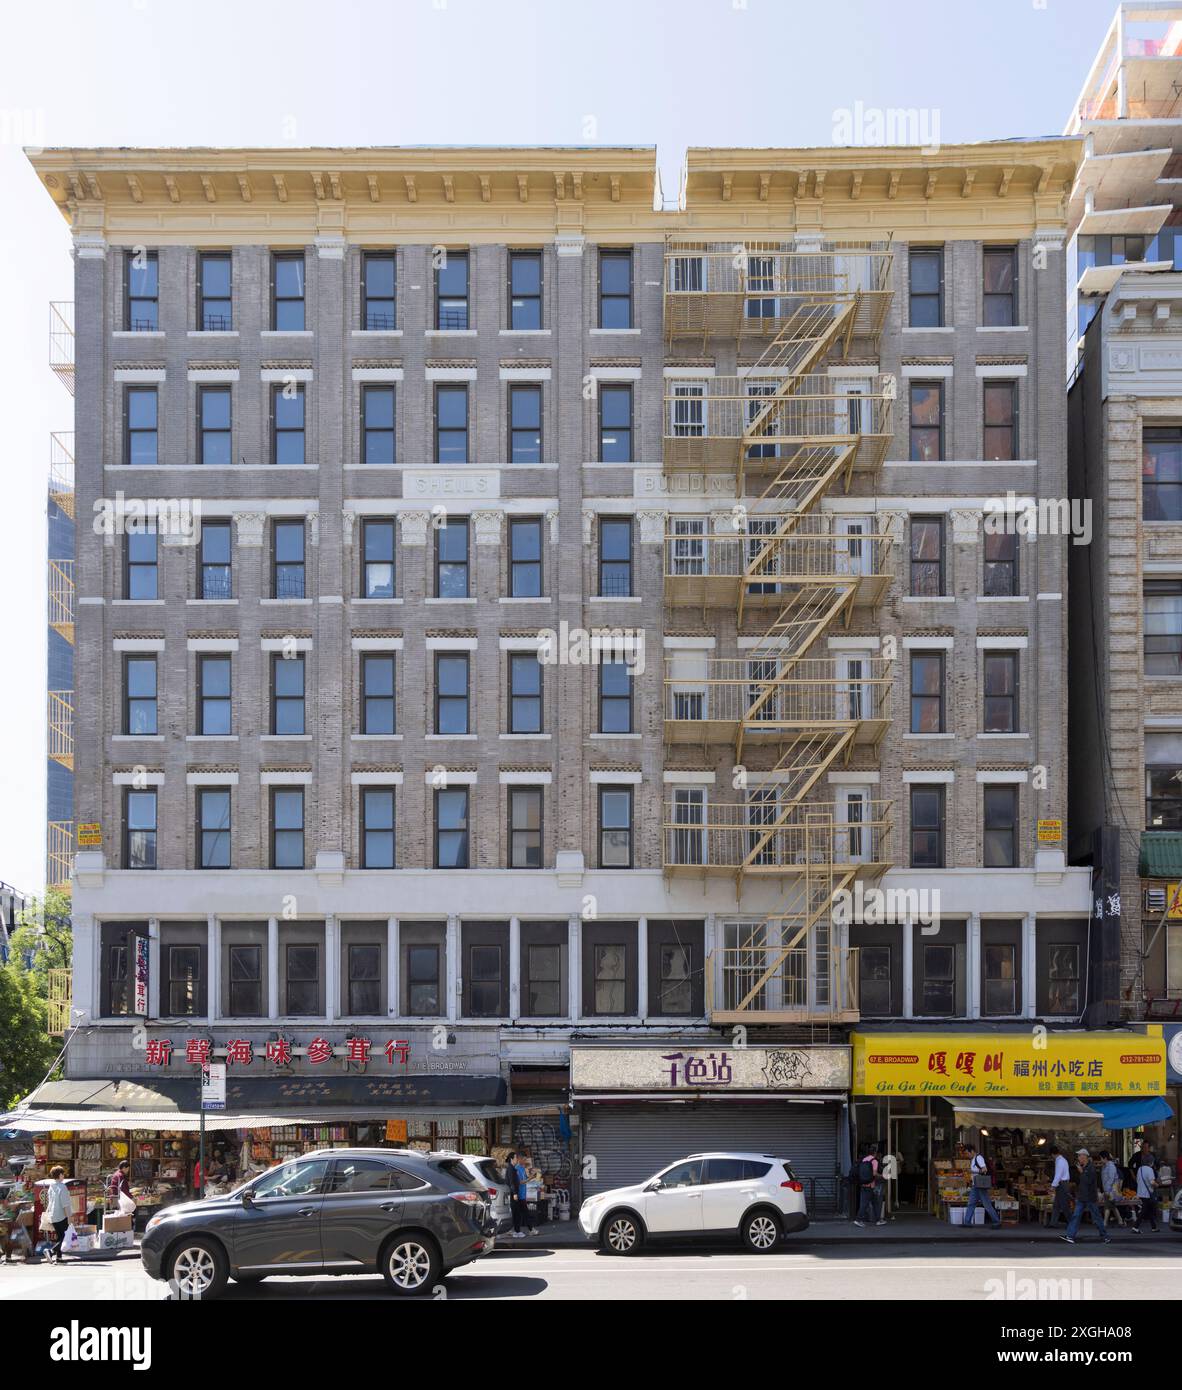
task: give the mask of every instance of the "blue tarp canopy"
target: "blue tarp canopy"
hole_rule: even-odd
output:
[[[1170,1119],[1173,1112],[1168,1102],[1163,1097],[1147,1097],[1143,1098],[1105,1100],[1088,1103],[1092,1109],[1098,1112],[1106,1129],[1117,1130],[1136,1128]]]

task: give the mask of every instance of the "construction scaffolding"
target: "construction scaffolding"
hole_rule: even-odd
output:
[[[740,797],[730,802],[708,798],[703,787],[674,785],[663,816],[663,863],[667,875],[733,875],[739,893],[746,878],[776,879],[784,900],[779,911],[763,919],[731,923],[707,973],[710,1014],[715,1022],[818,1023],[857,1020],[857,962],[831,921],[838,895],[855,881],[880,875],[891,863],[891,806],[865,798],[822,802],[826,773],[860,749],[875,754],[890,721],[891,663],[860,649],[828,652],[823,637],[881,601],[889,581],[891,537],[877,528],[872,510],[824,510],[821,503],[881,467],[892,431],[894,379],[840,365],[845,358],[873,361],[889,301],[890,246],[839,242],[720,244],[672,239],[665,245],[664,314],[667,354],[663,457],[665,470],[733,477],[733,507],[711,519],[671,516],[665,542],[664,597],[670,609],[729,610],[735,614],[736,655],[717,657],[695,647],[672,649],[665,666],[665,740],[668,747],[733,747]],[[683,377],[676,369],[687,353],[736,361],[733,375],[717,376],[691,359]]]

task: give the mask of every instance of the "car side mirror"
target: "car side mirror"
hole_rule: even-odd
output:
[[[663,1186],[661,1179],[654,1179],[645,1189],[646,1192],[655,1192],[661,1190]]]
[[[254,1204],[252,1195],[250,1190],[248,1189],[242,1193],[241,1200],[243,1207],[246,1208],[250,1207]]]

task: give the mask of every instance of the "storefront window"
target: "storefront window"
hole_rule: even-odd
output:
[[[413,1016],[435,1016],[440,1012],[439,965],[440,956],[438,948],[433,945],[409,946],[407,953],[407,962],[409,989],[409,1013]]]
[[[951,1015],[954,1011],[955,989],[955,947],[951,945],[925,945],[924,950],[924,974],[922,984],[922,997],[921,1012],[926,1015]]]
[[[864,946],[860,948],[860,993],[859,1006],[862,1013],[873,1014],[889,1014],[891,994],[891,949],[889,945],[876,946]]]
[[[1016,993],[1016,948],[1011,945],[986,945],[984,952],[984,988],[983,1011],[990,1015],[1007,1015],[1017,1012]]]
[[[171,946],[168,951],[169,971],[169,1014],[174,1017],[191,1016],[198,1012],[198,995],[200,971],[200,947],[195,945]]]
[[[666,945],[661,948],[660,959],[660,1013],[665,1014],[688,1014],[692,1012],[689,949],[682,945]]]
[[[529,995],[529,1013],[534,1016],[555,1016],[564,1012],[561,996],[561,948],[556,945],[544,945],[532,944],[528,951]]]
[[[380,984],[381,946],[376,944],[350,944],[348,954],[349,980],[349,1013],[357,1015],[376,1015],[380,1009]]]
[[[262,1015],[261,962],[261,949],[255,946],[231,945],[229,949],[229,1014],[233,1017],[256,1017]]]
[[[625,951],[623,945],[596,945],[594,956],[595,1014],[624,1014],[626,992],[625,987],[626,976]]]
[[[1076,944],[1052,945],[1048,970],[1049,996],[1048,1012],[1055,1014],[1077,1014],[1080,1009],[1080,947]]]

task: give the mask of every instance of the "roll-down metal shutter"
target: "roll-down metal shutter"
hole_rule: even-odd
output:
[[[789,1160],[796,1176],[806,1181],[810,1213],[833,1212],[836,1208],[840,1105],[832,1104],[749,1104],[722,1103],[666,1106],[655,1102],[618,1105],[587,1103],[582,1108],[583,1173],[587,1173],[587,1158],[594,1158],[594,1177],[584,1177],[583,1196],[644,1181],[665,1166],[692,1153],[714,1150],[765,1153]]]

